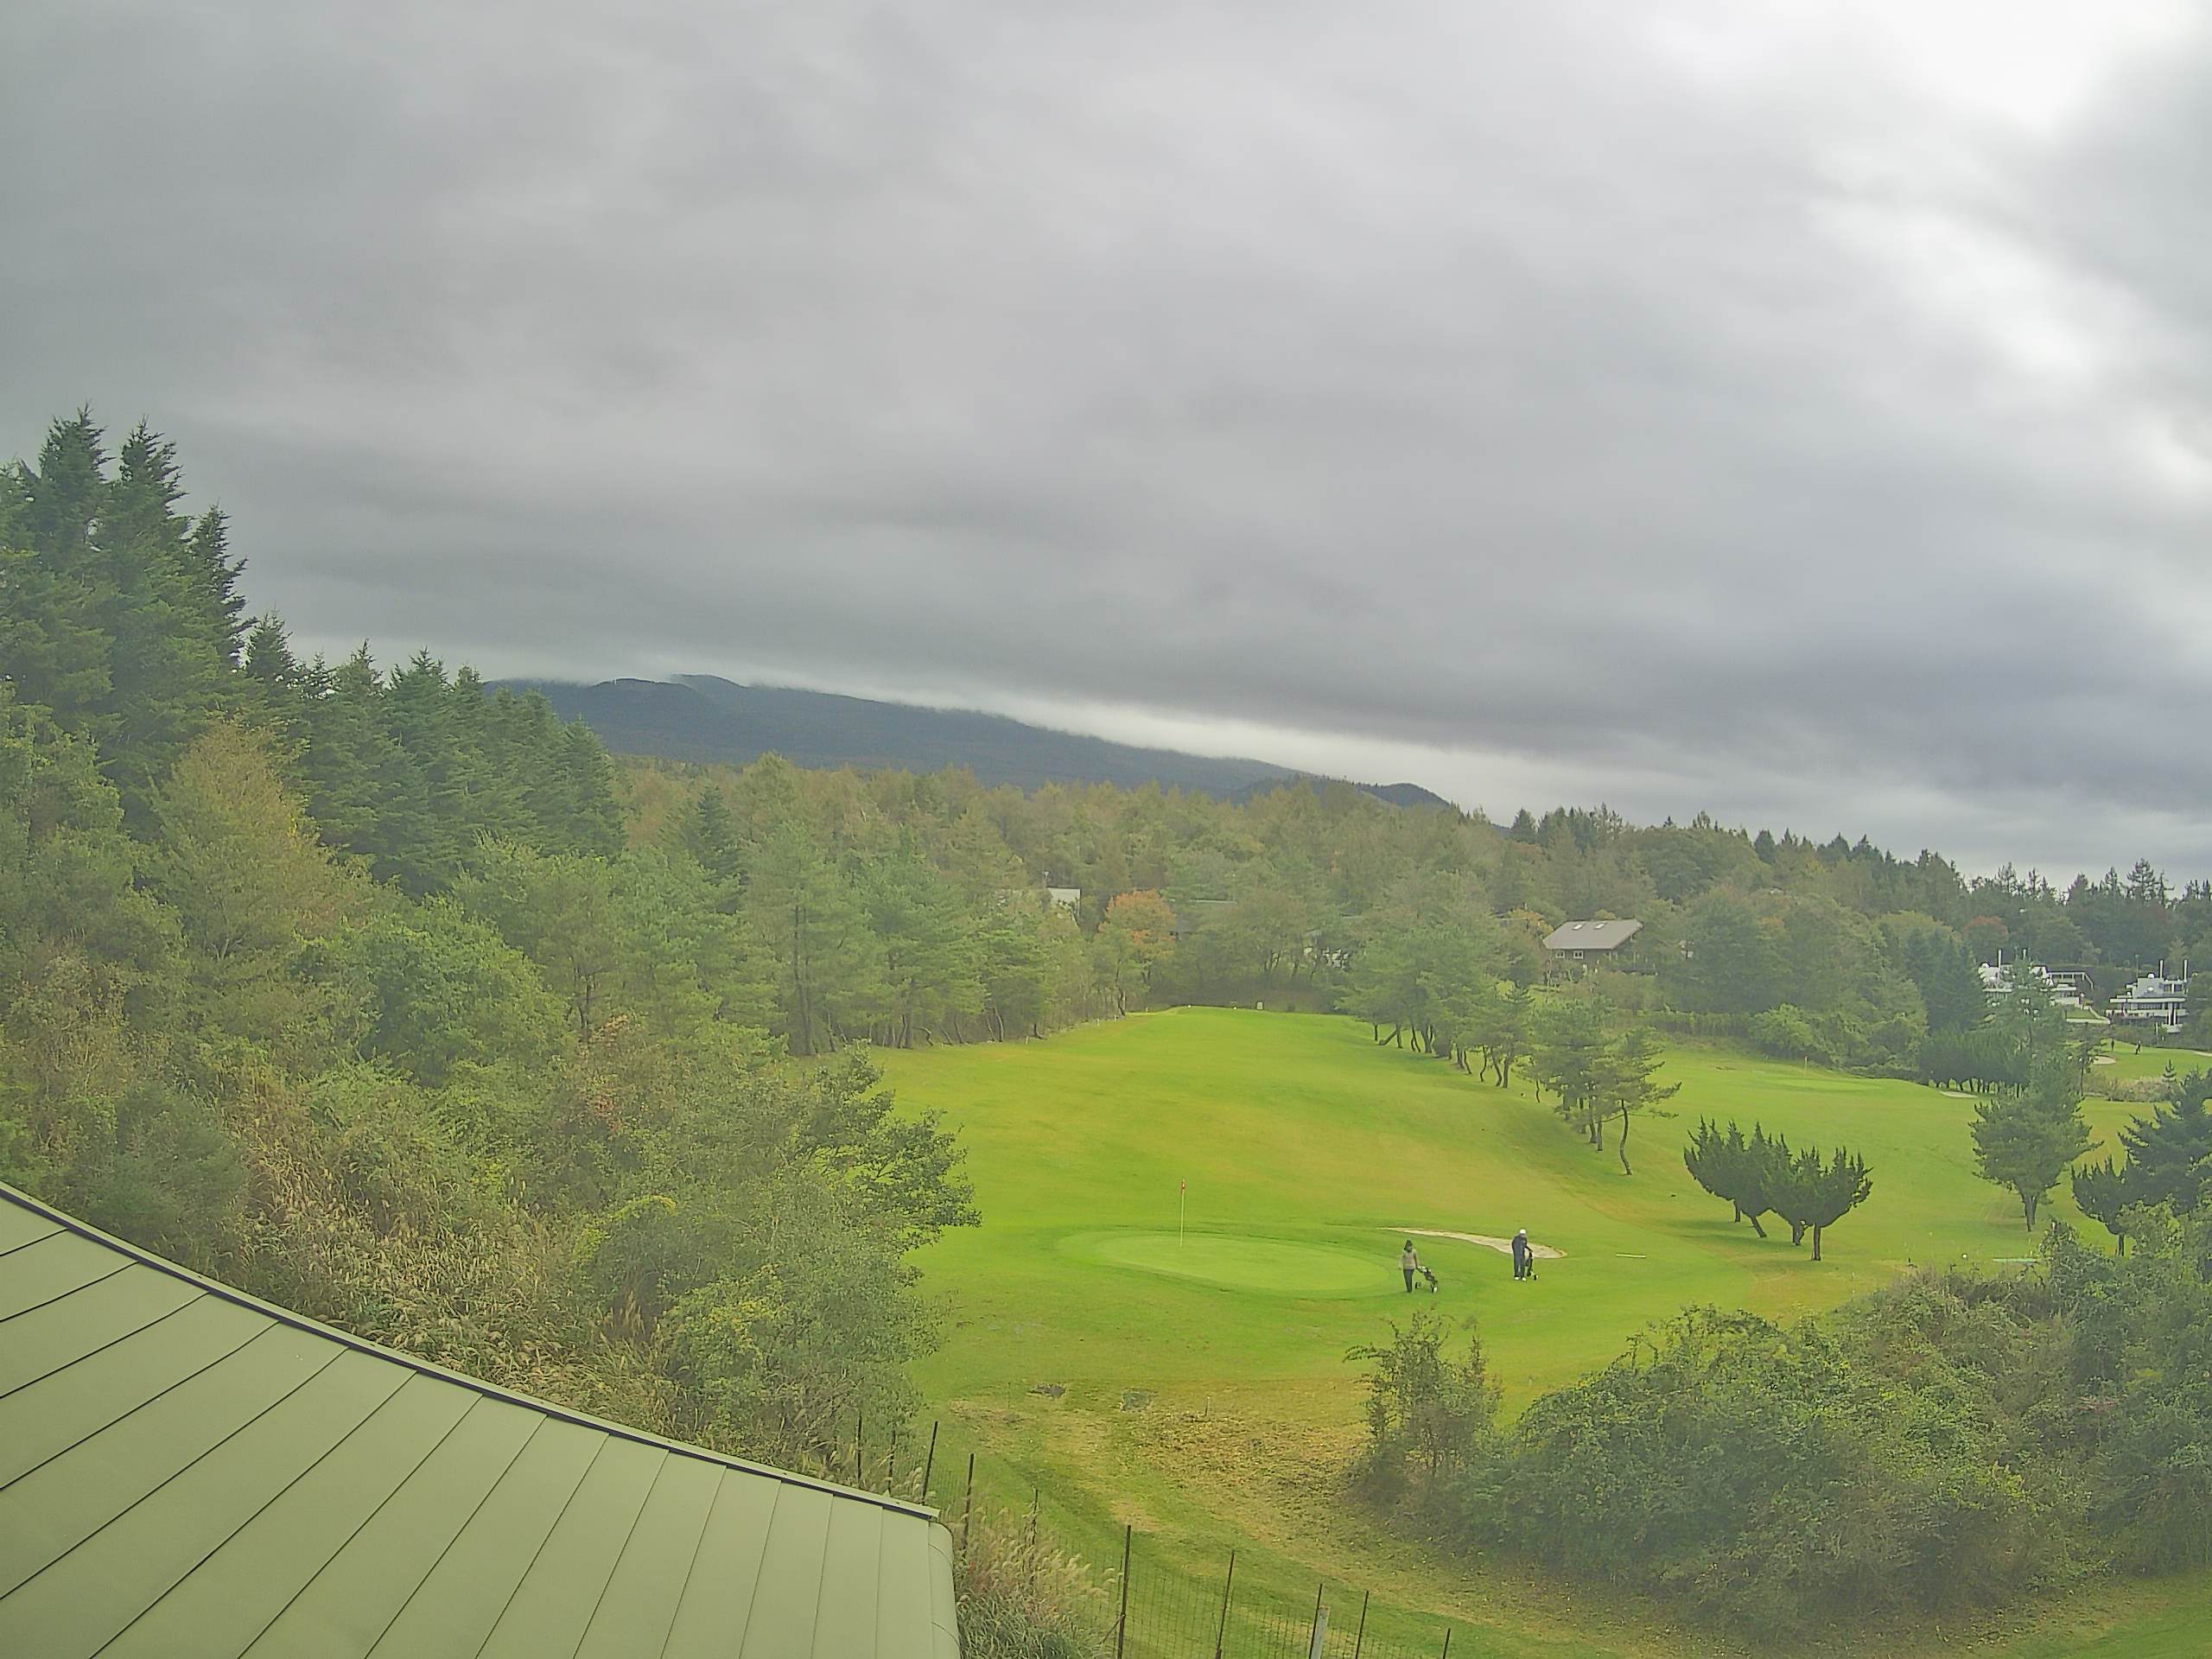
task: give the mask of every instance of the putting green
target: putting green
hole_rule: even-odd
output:
[[[1193,1233],[1185,1237],[1166,1231],[1111,1231],[1082,1234],[1063,1240],[1061,1249],[1098,1263],[1204,1282],[1230,1289],[1306,1298],[1338,1298],[1402,1290],[1394,1256],[1382,1251],[1365,1253],[1338,1247],[1260,1237]]]

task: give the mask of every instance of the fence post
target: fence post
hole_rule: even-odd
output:
[[[1223,1659],[1223,1650],[1225,1640],[1225,1628],[1230,1604],[1236,1552],[1232,1548],[1229,1556],[1220,1612],[1214,1659]]]
[[[1371,1592],[1363,1592],[1363,1598],[1357,1631],[1353,1659],[1359,1659],[1363,1647],[1363,1631]]]
[[[966,1552],[972,1527],[972,1516],[976,1455],[972,1451],[969,1459],[967,1483],[962,1533],[961,1546],[963,1555]]]
[[[1124,1659],[1129,1586],[1133,1526],[1125,1522],[1124,1545],[1120,1591],[1120,1608],[1117,1618],[1115,1659]]]
[[[1310,1633],[1307,1659],[1322,1659],[1327,1628],[1327,1611],[1322,1600],[1325,1580],[1317,1583],[1316,1599]]]
[[[939,1422],[933,1421],[929,1448],[921,1484],[920,1501],[926,1505],[928,1501],[931,1476],[933,1471],[934,1455],[938,1438]]]

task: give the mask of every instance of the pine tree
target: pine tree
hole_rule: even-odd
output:
[[[174,446],[140,423],[118,451],[116,476],[105,491],[94,533],[95,553],[113,596],[108,619],[113,723],[104,742],[104,762],[134,817],[143,822],[154,789],[187,746],[231,706],[234,617],[219,616],[204,586],[193,579],[190,524],[176,509],[184,493]]]
[[[739,875],[742,854],[735,824],[722,790],[710,781],[686,807],[677,822],[677,836],[685,850],[717,881],[729,882]]]
[[[20,479],[22,499],[18,526],[28,547],[45,558],[56,571],[74,575],[92,563],[94,530],[102,505],[108,459],[101,430],[93,423],[88,409],[80,409],[73,418],[55,421],[50,427],[35,466]]]
[[[1607,1046],[1603,1007],[1593,999],[1576,998],[1555,1001],[1541,1018],[1530,1065],[1541,1084],[1554,1094],[1554,1112],[1584,1135],[1594,1149],[1601,1149]]]
[[[2073,1161],[2088,1150],[2092,1141],[2082,1116],[2079,1069],[2069,1058],[2046,1057],[2036,1068],[2027,1088],[2016,1094],[1993,1096],[1976,1103],[1972,1134],[1978,1169],[1985,1179],[2013,1191],[2022,1202],[2025,1226],[2032,1232],[2041,1203]]]
[[[2126,1211],[2143,1201],[2136,1185],[2133,1166],[2118,1165],[2109,1157],[2101,1163],[2083,1166],[2072,1173],[2071,1185],[2075,1201],[2084,1215],[2099,1222],[2116,1238],[2120,1255],[2125,1255],[2127,1235]]]
[[[1663,1063],[1663,1051],[1656,1033],[1648,1025],[1639,1020],[1611,1045],[1601,1060],[1599,1079],[1601,1107],[1619,1118],[1617,1149],[1624,1175],[1632,1173],[1628,1157],[1628,1141],[1631,1120],[1636,1114],[1652,1109],[1680,1092],[1680,1082],[1662,1086],[1656,1082],[1656,1073]]]
[[[747,895],[747,912],[755,936],[775,966],[779,1009],[779,1026],[792,1054],[804,1057],[822,1052],[866,1030],[869,1008],[878,1005],[881,992],[880,948],[869,931],[857,897],[843,876],[799,824],[785,823],[763,839]]]
[[[2171,1086],[2177,1097],[2158,1106],[2149,1118],[2139,1118],[2119,1132],[2119,1140],[2128,1158],[2127,1172],[2134,1202],[2163,1205],[2178,1214],[2192,1213],[2201,1206],[2208,1181],[2212,1181],[2212,1110],[2201,1092],[2182,1090],[2177,1078]]]
[[[1792,1229],[1792,1243],[1800,1243],[1808,1230],[1813,1238],[1813,1261],[1821,1261],[1823,1231],[1866,1200],[1872,1192],[1872,1176],[1864,1160],[1837,1147],[1832,1158],[1824,1163],[1817,1147],[1808,1147],[1778,1166],[1771,1188],[1776,1208]]]
[[[198,601],[198,607],[219,655],[232,663],[238,662],[250,626],[245,615],[245,601],[238,586],[245,563],[230,556],[228,518],[219,507],[210,506],[194,521],[187,545],[186,567]]]

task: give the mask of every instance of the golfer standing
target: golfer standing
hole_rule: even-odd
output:
[[[1410,1294],[1414,1287],[1414,1277],[1420,1265],[1417,1255],[1409,1237],[1405,1242],[1401,1258],[1401,1265],[1406,1294]]]
[[[1526,1230],[1517,1230],[1510,1242],[1514,1276],[1517,1281],[1531,1277],[1532,1249]]]

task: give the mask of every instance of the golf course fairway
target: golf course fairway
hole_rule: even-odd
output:
[[[1376,1280],[1374,1255],[1343,1247],[1208,1233],[1189,1236],[1169,1232],[1133,1231],[1072,1235],[1061,1248],[1105,1265],[1195,1281],[1237,1291],[1309,1298],[1372,1295]]]
[[[1580,1592],[1523,1564],[1477,1565],[1399,1537],[1343,1496],[1342,1472],[1361,1442],[1362,1366],[1345,1358],[1416,1306],[1477,1324],[1508,1410],[1611,1361],[1641,1328],[1695,1304],[1745,1308],[1782,1320],[1830,1307],[1916,1265],[1960,1261],[2004,1272],[2034,1249],[2016,1202],[1973,1173],[1970,1101],[1923,1086],[1773,1062],[1731,1047],[1679,1046],[1661,1077],[1683,1085],[1666,1116],[1637,1125],[1625,1175],[1613,1146],[1593,1153],[1518,1080],[1509,1091],[1372,1039],[1366,1026],[1338,1017],[1187,1007],[1091,1026],[1037,1042],[882,1052],[878,1058],[905,1108],[941,1111],[963,1143],[983,1224],[950,1232],[916,1258],[942,1315],[941,1346],[917,1371],[928,1416],[944,1424],[932,1501],[957,1510],[970,1450],[979,1514],[1038,1509],[1041,1526],[1100,1570],[1117,1560],[1125,1523],[1148,1561],[1215,1585],[1233,1548],[1238,1595],[1311,1605],[1319,1581],[1373,1592],[1372,1635],[1429,1642],[1452,1626],[1453,1655],[1656,1656],[1731,1650],[1650,1607]],[[1700,1116],[1863,1154],[1874,1172],[1871,1201],[1829,1231],[1823,1262],[1777,1235],[1762,1241],[1687,1177],[1680,1148]],[[1925,1650],[2012,1655],[2212,1652],[2212,1582],[2188,1579],[2101,1591],[1996,1630],[1929,1631]],[[1401,1228],[1503,1236],[1520,1228],[1564,1253],[1527,1284],[1493,1249],[1440,1236],[1415,1240],[1440,1289],[1407,1295],[1397,1267]],[[2092,1099],[2086,1109],[2102,1154],[2138,1108]],[[2059,1191],[2046,1211],[2104,1237]]]

